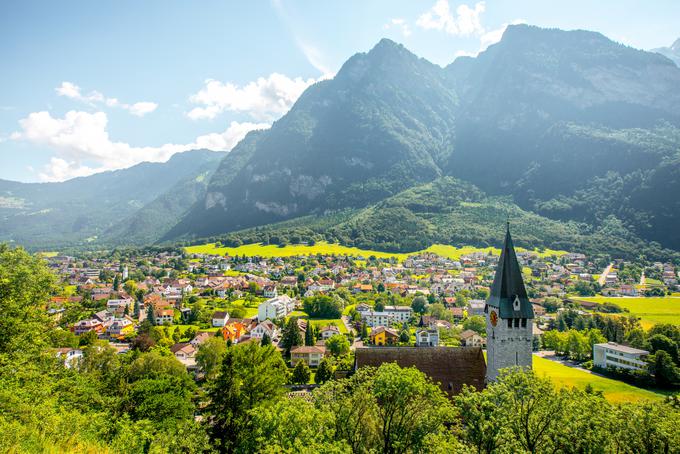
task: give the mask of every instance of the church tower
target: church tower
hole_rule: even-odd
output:
[[[508,223],[503,247],[490,294],[485,306],[487,342],[487,366],[486,381],[496,380],[500,369],[517,366],[528,368],[532,367],[533,321],[534,316],[532,305],[528,298],[520,267],[518,263],[511,236]]]

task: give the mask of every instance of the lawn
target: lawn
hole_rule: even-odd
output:
[[[367,257],[374,256],[378,258],[395,258],[400,261],[405,260],[408,256],[425,252],[430,252],[457,261],[461,256],[475,252],[492,253],[496,255],[500,253],[499,249],[490,247],[486,248],[479,248],[471,246],[466,246],[459,248],[450,245],[436,244],[423,250],[410,253],[393,253],[362,249],[324,242],[319,242],[312,246],[300,245],[288,245],[282,248],[275,245],[251,244],[235,247],[215,247],[215,243],[186,247],[186,252],[190,254],[237,255],[272,257],[284,257],[300,255],[313,255],[317,254],[332,255],[343,255]],[[541,252],[535,251],[541,256],[562,255],[568,252],[547,249]],[[518,252],[525,249],[518,248]]]
[[[601,303],[608,302],[616,304],[623,308],[628,309],[630,313],[641,318],[641,323],[644,329],[648,329],[653,325],[659,323],[667,323],[680,324],[680,297],[608,297],[598,296],[596,297],[585,297],[577,299]]]
[[[644,400],[658,400],[663,398],[664,394],[659,393],[635,387],[631,385],[615,380],[591,374],[584,371],[566,366],[554,361],[533,355],[533,370],[540,376],[548,376],[557,386],[585,388],[588,383],[596,390],[603,391],[604,395],[609,401],[614,403],[623,402],[632,402]]]
[[[338,327],[341,333],[347,333],[347,329],[341,319],[310,319],[307,313],[303,311],[298,310],[290,313],[288,317],[297,317],[301,318],[306,319],[310,322],[315,326],[320,328],[325,326],[334,325]]]

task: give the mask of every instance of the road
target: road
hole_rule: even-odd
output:
[[[604,286],[606,279],[607,276],[611,270],[612,266],[613,268],[613,263],[610,263],[604,270],[600,276],[598,280],[598,284],[601,286]]]

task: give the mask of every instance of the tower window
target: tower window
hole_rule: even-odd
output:
[[[526,328],[527,324],[527,320],[526,318],[522,318],[521,321],[521,326],[522,328]]]
[[[508,328],[512,328],[512,319],[507,319]]]
[[[514,319],[514,326],[515,328],[519,328],[520,324],[520,319]]]

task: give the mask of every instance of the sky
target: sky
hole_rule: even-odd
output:
[[[328,1],[296,0],[209,1],[191,2],[176,0],[57,1],[3,0],[0,9],[0,179],[28,182],[60,181],[103,171],[124,168],[145,161],[165,161],[174,153],[199,148],[228,152],[249,130],[266,128],[288,111],[305,88],[319,80],[332,77],[352,54],[369,51],[383,36],[403,44],[412,52],[442,66],[462,55],[475,55],[500,39],[507,24],[524,23],[541,26],[598,31],[616,41],[641,49],[669,46],[680,36],[680,1],[488,0],[484,1],[422,0],[358,0]]]

